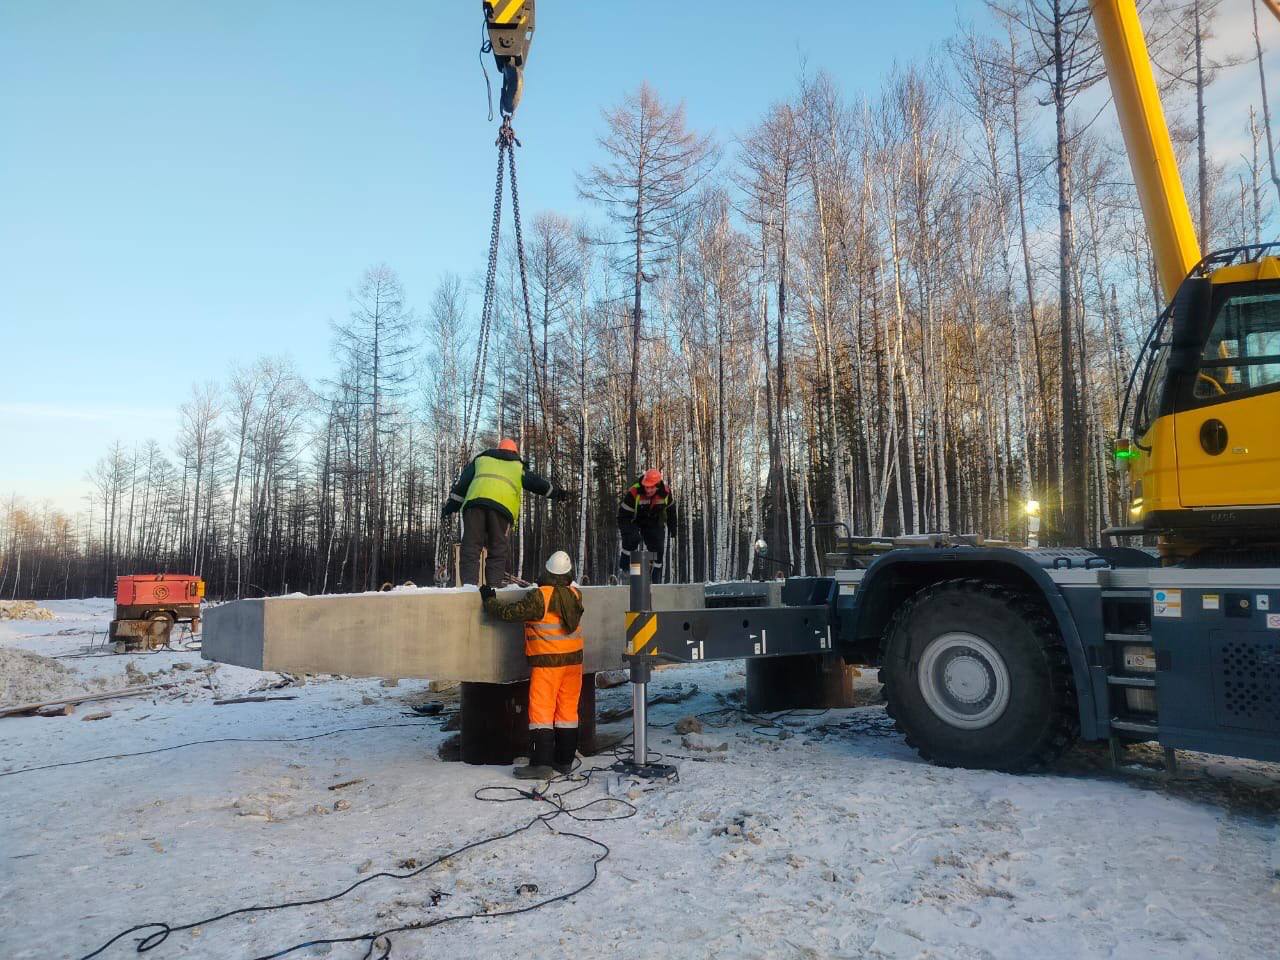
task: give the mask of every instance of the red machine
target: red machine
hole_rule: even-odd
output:
[[[188,622],[193,633],[199,631],[200,605],[205,594],[205,583],[200,577],[188,575],[153,574],[122,576],[117,578],[115,619],[110,624],[109,635],[119,653],[135,648],[150,649],[167,646],[174,623]]]

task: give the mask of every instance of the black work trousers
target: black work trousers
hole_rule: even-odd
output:
[[[642,523],[631,521],[620,521],[619,526],[622,542],[622,552],[619,559],[619,565],[624,573],[628,570],[631,552],[639,548],[642,542],[647,550],[652,556],[652,582],[663,583],[664,559],[664,552],[666,537],[666,527],[664,522]]]
[[[477,505],[465,507],[462,512],[463,528],[460,555],[460,576],[463,584],[478,585],[481,554],[482,548],[487,550],[485,565],[485,583],[496,588],[502,587],[505,583],[510,553],[510,543],[509,538],[511,523],[503,514],[492,508]]]

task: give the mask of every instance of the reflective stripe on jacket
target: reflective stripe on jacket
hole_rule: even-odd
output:
[[[665,522],[674,529],[674,516],[671,493],[665,481],[659,482],[652,495],[645,494],[642,481],[636,481],[622,496],[617,516],[618,523],[634,523],[644,526]]]
[[[540,586],[540,591],[543,599],[544,613],[541,619],[525,622],[525,652],[532,667],[563,666],[582,663],[584,643],[580,622],[577,629],[566,633],[558,615],[551,612],[551,600],[554,588],[550,586]],[[571,588],[580,599],[581,595],[576,587]]]
[[[483,454],[476,457],[474,463],[474,476],[467,490],[463,505],[473,500],[484,499],[499,504],[508,510],[513,522],[519,517],[524,464],[518,459],[501,459]]]

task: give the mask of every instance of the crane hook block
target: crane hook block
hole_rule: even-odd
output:
[[[535,0],[483,0],[482,4],[491,49],[497,69],[503,76],[500,104],[503,115],[511,115],[519,102],[522,91],[522,73],[530,50],[535,22]]]

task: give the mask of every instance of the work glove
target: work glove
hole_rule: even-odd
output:
[[[561,502],[568,501],[572,495],[570,491],[563,489],[554,489],[547,497],[552,501]]]
[[[496,597],[496,590],[491,586],[486,584],[479,587],[479,591],[483,602]]]
[[[440,515],[441,519],[445,519],[457,511],[456,501],[450,500],[443,507]]]

